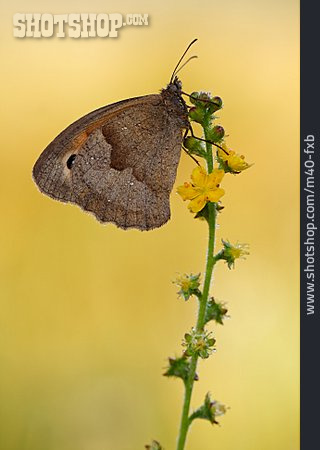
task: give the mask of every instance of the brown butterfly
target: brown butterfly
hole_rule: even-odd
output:
[[[33,168],[33,177],[41,192],[57,200],[73,203],[90,212],[101,222],[111,222],[123,229],[134,228],[141,230],[150,230],[161,226],[169,220],[170,216],[169,196],[173,186],[180,157],[183,138],[182,132],[189,129],[188,110],[185,102],[182,97],[182,85],[176,75],[178,67],[194,40],[190,44],[178,62],[167,87],[161,90],[160,94],[147,95],[129,99],[105,106],[86,115],[72,124],[59,134],[43,151]]]

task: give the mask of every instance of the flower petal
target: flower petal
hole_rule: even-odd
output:
[[[252,166],[245,161],[243,156],[236,154],[234,154],[230,156],[228,160],[228,166],[231,170],[236,171],[242,171]]]
[[[226,144],[224,143],[222,143],[221,147],[225,150],[223,150],[220,148],[217,149],[218,157],[222,160],[226,162],[230,154],[231,151],[232,153],[232,150],[229,150]]]
[[[191,200],[197,196],[198,194],[198,193],[190,183],[185,182],[184,185],[178,187],[177,189],[177,193],[181,196],[183,200]]]
[[[195,198],[189,203],[188,207],[191,212],[196,213],[202,210],[206,204],[207,203],[205,195],[201,194],[203,195],[199,195]]]
[[[207,199],[211,202],[218,202],[220,199],[225,193],[224,189],[218,188],[217,189],[209,191],[207,194]]]
[[[208,179],[207,186],[209,189],[216,188],[216,186],[220,184],[225,174],[224,170],[222,169],[215,169],[208,175]]]
[[[206,170],[201,166],[197,166],[193,171],[191,175],[191,179],[192,179],[194,185],[201,187],[203,187],[206,185],[208,176]]]

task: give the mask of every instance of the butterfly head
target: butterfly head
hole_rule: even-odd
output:
[[[166,90],[171,93],[174,94],[178,94],[176,95],[180,96],[182,92],[182,82],[177,78],[179,77],[175,76],[174,80],[167,85]]]

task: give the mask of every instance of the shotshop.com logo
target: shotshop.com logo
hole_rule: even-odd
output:
[[[33,13],[17,13],[13,15],[13,36],[19,38],[49,38],[55,36],[59,38],[69,37],[72,38],[92,38],[96,37],[105,38],[117,38],[119,29],[126,26],[148,26],[148,14],[135,13],[123,15],[119,13],[113,13],[109,14],[101,13],[58,14],[60,15]]]

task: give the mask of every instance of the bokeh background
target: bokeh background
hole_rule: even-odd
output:
[[[162,377],[167,357],[179,354],[182,336],[195,322],[196,302],[185,303],[176,298],[176,288],[171,282],[179,272],[203,271],[206,247],[206,225],[193,220],[174,188],[172,195],[172,220],[161,229],[146,233],[119,230],[112,225],[103,226],[75,206],[60,204],[40,194],[31,178],[32,166],[43,148],[68,124],[95,108],[130,97],[156,92],[168,82],[173,67],[187,44],[196,36],[199,40],[192,50],[199,56],[180,73],[185,91],[209,90],[223,98],[225,104],[217,122],[225,127],[229,145],[256,164],[240,177],[225,177],[225,209],[219,220],[218,243],[221,237],[250,244],[252,254],[230,271],[221,263],[217,268],[212,292],[221,300],[227,301],[231,319],[216,329],[217,353],[199,366],[201,381],[196,384],[192,405],[197,408],[207,391],[230,407],[219,428],[200,420],[193,425],[188,442],[189,450],[295,450],[299,449],[298,366],[298,203],[299,13],[297,0],[237,0],[117,1],[12,1],[1,8],[1,214],[1,316],[0,449],[10,450],[137,450],[156,437],[167,450],[174,449],[183,395],[182,382]],[[12,35],[12,15],[17,12],[63,13],[84,12],[150,13],[150,26],[121,29],[118,39],[15,39]],[[183,153],[179,167],[176,186],[188,179],[194,163]]]

